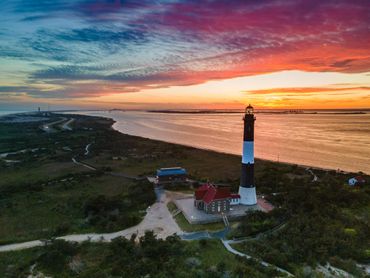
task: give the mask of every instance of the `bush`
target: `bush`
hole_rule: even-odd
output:
[[[55,272],[62,271],[69,259],[77,253],[78,249],[77,243],[73,243],[67,242],[63,240],[55,240],[48,244],[45,249],[45,252],[39,257],[38,262],[42,269],[43,268]]]

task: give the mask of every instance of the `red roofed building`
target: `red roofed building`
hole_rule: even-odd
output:
[[[230,187],[218,187],[211,184],[204,184],[195,191],[194,196],[194,206],[201,210],[203,210],[207,213],[215,214],[216,213],[228,212],[231,205],[239,204],[240,199],[240,195],[236,194],[230,194]]]

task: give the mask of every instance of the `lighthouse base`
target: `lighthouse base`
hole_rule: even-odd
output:
[[[240,203],[240,204],[245,205],[253,205],[257,204],[256,190],[255,187],[248,188],[246,187],[239,187]]]

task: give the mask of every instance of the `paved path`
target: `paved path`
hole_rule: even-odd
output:
[[[61,126],[61,127],[63,130],[72,131],[72,127],[71,129],[70,124],[74,122],[75,120],[76,119],[72,118],[70,119]]]
[[[51,123],[47,123],[41,126],[41,129],[46,132],[48,133],[55,132],[57,131],[52,127],[67,120],[67,118],[62,118],[62,119],[55,121]]]
[[[105,172],[105,174],[117,177],[120,177],[133,180],[139,181],[147,179],[147,177],[142,177],[132,176],[124,173],[110,172]],[[83,162],[78,161],[74,156],[72,159],[72,161],[74,164],[82,166],[90,170],[95,171],[98,169],[90,165]]]
[[[60,239],[68,241],[81,243],[85,241],[100,242],[109,242],[114,239],[120,237],[124,237],[128,239],[135,233],[139,238],[144,235],[146,231],[153,231],[158,238],[166,239],[169,236],[175,234],[179,235],[184,240],[198,240],[204,238],[211,238],[220,239],[227,250],[236,255],[251,258],[251,256],[242,253],[232,248],[230,245],[233,241],[224,240],[229,229],[229,228],[216,232],[211,232],[205,231],[190,233],[184,233],[177,224],[167,206],[168,202],[172,200],[173,196],[177,193],[166,192],[161,188],[156,187],[155,192],[158,200],[150,207],[148,207],[146,215],[141,223],[137,225],[118,232],[110,233],[104,233],[98,234],[94,233],[86,234],[76,234],[58,237],[55,239]],[[46,241],[42,240],[37,240],[28,242],[11,244],[0,246],[0,252],[22,250],[45,245]],[[289,276],[292,276],[292,274],[282,269],[262,261],[262,265],[275,268],[279,271],[283,272]]]
[[[327,263],[325,266],[321,265],[318,266],[317,269],[320,272],[325,276],[323,277],[332,278],[339,278],[337,277],[346,278],[353,278],[355,277],[346,271],[333,266],[331,264]]]
[[[89,165],[78,161],[73,157],[72,159],[73,160],[71,161],[77,165],[79,165],[94,171],[98,170],[97,169]]]
[[[258,240],[262,237],[269,235],[270,235],[279,231],[284,228],[287,224],[287,222],[284,222],[275,227],[270,230],[263,232],[260,233],[254,236],[239,238],[231,240],[227,240],[227,242],[231,244],[236,243],[240,243],[248,241],[257,240]]]
[[[85,150],[84,156],[85,154],[85,156],[89,155],[90,151],[90,148],[93,143],[90,143],[86,145]]]
[[[134,176],[119,172],[106,172],[104,173],[112,176],[121,177],[133,180],[139,181],[144,180],[149,178],[147,177],[142,177]],[[75,157],[72,158],[72,162],[77,165],[79,165],[89,169],[90,170],[96,171],[98,169],[93,166],[83,162],[77,160],[75,155]],[[90,151],[90,148],[93,143],[86,144],[84,156],[85,154],[85,156],[89,155]]]
[[[132,176],[124,173],[110,172],[106,172],[106,174],[108,174],[112,176],[121,177],[128,179],[139,181],[148,179],[146,178],[148,177],[142,177]]]
[[[210,239],[224,239],[229,231],[229,229],[231,228],[227,227],[224,229],[219,231],[211,232],[207,231],[189,232],[184,232],[181,236],[180,234],[181,239],[186,240],[191,240]]]
[[[245,257],[245,258],[250,259],[254,257],[251,257],[251,256],[238,251],[231,247],[228,241],[222,240],[222,242],[226,249],[230,252],[238,256]],[[291,277],[294,276],[293,274],[283,269],[276,266],[270,264],[264,261],[260,261],[261,265],[262,265],[266,267],[271,267]]]

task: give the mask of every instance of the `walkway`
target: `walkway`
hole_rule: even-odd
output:
[[[78,161],[73,157],[72,160],[72,162],[76,164],[77,165],[79,165],[94,171],[98,170],[94,167],[89,165]]]
[[[40,128],[44,131],[48,133],[56,132],[56,130],[52,127],[63,122],[67,120],[68,119],[63,117],[62,119],[55,121],[51,123],[47,123],[41,126]]]
[[[118,177],[122,177],[128,179],[139,181],[147,179],[147,177],[142,177],[132,176],[124,173],[110,172],[106,172],[106,174],[108,174],[112,176]]]
[[[231,244],[236,243],[240,243],[253,240],[258,240],[263,237],[277,232],[281,230],[287,225],[287,221],[276,226],[270,230],[262,232],[254,236],[245,237],[241,238],[231,240],[226,241]]]
[[[70,124],[72,124],[75,120],[76,119],[72,118],[70,119],[62,125],[61,126],[61,127],[63,130],[72,131],[72,127],[71,129]]]
[[[137,225],[114,233],[104,233],[98,234],[94,233],[86,234],[76,234],[57,237],[57,239],[80,243],[85,241],[100,242],[109,242],[118,237],[123,237],[130,239],[133,234],[136,234],[138,237],[142,237],[146,231],[153,231],[158,238],[165,239],[169,236],[175,234],[179,235],[183,240],[216,239],[220,239],[227,250],[236,255],[248,258],[252,258],[251,256],[242,253],[234,249],[229,244],[238,242],[230,240],[231,241],[224,240],[229,230],[229,226],[223,230],[215,232],[204,231],[189,233],[184,233],[180,228],[167,207],[168,201],[169,203],[172,199],[173,192],[168,192],[168,195],[161,187],[156,187],[155,191],[157,198],[156,203],[149,207],[143,221]],[[0,252],[13,251],[27,249],[35,247],[43,246],[48,242],[44,240],[36,240],[27,242],[11,244],[0,246]],[[293,276],[292,274],[281,268],[271,265],[266,262],[261,261],[261,264],[267,267],[273,267],[289,276]]]
[[[119,172],[106,172],[104,173],[112,176],[119,177],[139,181],[147,179],[147,177],[142,177],[134,176]],[[90,170],[95,171],[98,169],[93,166],[83,162],[77,160],[75,155],[75,157],[72,157],[72,161],[74,164],[82,166],[89,169]],[[89,155],[90,151],[90,148],[93,143],[86,144],[84,156],[85,154],[85,156]]]
[[[214,232],[204,231],[193,232],[187,233],[184,232],[180,237],[184,240],[191,240],[210,239],[221,239],[221,240],[225,238],[230,229],[231,228],[227,227],[225,229],[218,231]]]
[[[90,151],[90,148],[93,143],[90,143],[86,145],[85,150],[84,156],[85,154],[85,156],[89,155]]]
[[[248,259],[252,259],[252,257],[251,256],[238,251],[231,247],[231,246],[228,241],[222,240],[222,242],[226,249],[230,252],[238,256],[244,257]],[[291,277],[295,276],[291,273],[281,268],[274,265],[272,265],[264,261],[260,261],[261,265],[262,265],[266,267],[271,267]]]
[[[138,235],[139,237],[144,236],[146,231],[153,231],[158,238],[164,239],[171,235],[176,234],[181,235],[182,233],[180,228],[173,218],[167,207],[169,200],[164,191],[165,190],[158,188],[160,189],[156,189],[157,202],[147,209],[147,212],[142,222],[137,225],[118,232],[110,233],[104,233],[98,234],[94,233],[86,234],[74,234],[55,238],[68,241],[81,243],[85,241],[102,242],[109,242],[115,238],[120,237],[124,237],[128,239],[134,234]],[[45,240],[37,240],[28,242],[11,244],[0,246],[0,252],[4,252],[27,249],[39,246],[44,246],[46,242]]]

